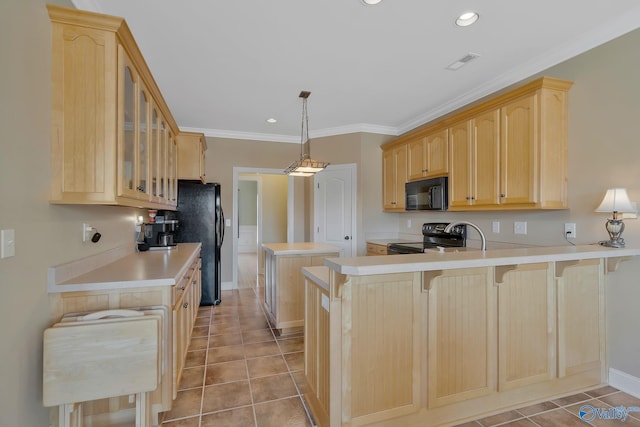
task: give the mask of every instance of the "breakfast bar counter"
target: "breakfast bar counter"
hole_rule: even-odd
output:
[[[640,249],[613,249],[595,245],[543,247],[487,250],[429,251],[423,254],[378,256],[326,259],[324,267],[305,268],[305,358],[306,398],[319,426],[438,426],[453,425],[606,384],[608,379],[605,313],[605,293],[606,275],[616,270],[620,261],[640,255]]]
[[[621,258],[640,255],[640,249],[629,248],[617,249],[594,244],[590,245],[547,247],[530,247],[488,250],[484,252],[476,249],[464,248],[447,248],[448,250],[441,252],[437,249],[427,249],[424,254],[407,254],[399,256],[379,256],[327,259],[325,264],[335,271],[342,274],[359,276],[364,275],[398,273],[406,272],[477,267],[485,267],[526,263],[565,261],[603,258],[617,261]]]

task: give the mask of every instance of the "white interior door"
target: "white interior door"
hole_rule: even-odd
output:
[[[356,178],[356,164],[347,164],[345,165],[330,165],[323,171],[314,175],[314,241],[338,246],[342,248],[344,256],[351,257],[356,253],[356,200],[355,196]]]

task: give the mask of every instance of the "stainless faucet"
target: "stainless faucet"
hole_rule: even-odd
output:
[[[486,251],[486,239],[484,234],[480,228],[476,225],[470,222],[466,221],[459,221],[451,223],[444,229],[444,232],[449,233],[455,225],[466,225],[470,226],[476,230],[479,234],[481,239],[481,249],[482,251]]]

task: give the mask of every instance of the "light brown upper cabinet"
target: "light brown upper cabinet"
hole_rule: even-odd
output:
[[[407,180],[407,145],[401,145],[383,151],[383,209],[386,211],[405,211],[405,184]]]
[[[433,134],[416,138],[407,142],[408,158],[407,163],[408,173],[408,181],[411,181],[446,175],[448,171],[448,132],[446,128]]]
[[[178,134],[178,128],[149,70],[125,21],[121,18],[47,5],[52,27],[52,182],[51,203],[68,204],[94,204],[117,205],[162,209],[174,209],[177,196],[177,167],[174,135]]]
[[[449,210],[567,209],[568,154],[568,92],[573,82],[544,77],[453,114],[383,145],[383,176],[391,165],[388,157],[391,150],[397,150],[402,146],[407,147],[407,182],[436,176],[449,176]],[[401,210],[387,204],[390,183],[385,179],[383,190],[386,210]]]
[[[449,203],[450,209],[459,208],[489,206],[498,204],[500,200],[499,186],[500,156],[499,135],[500,131],[499,122],[500,110],[491,110],[469,120],[453,125],[449,131],[450,169],[449,180]]]
[[[205,161],[205,152],[207,148],[206,140],[204,134],[192,132],[182,132],[177,135],[178,155],[178,178],[188,180],[200,180],[202,183],[206,183]]]

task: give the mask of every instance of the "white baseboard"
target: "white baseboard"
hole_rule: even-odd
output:
[[[617,369],[609,368],[609,385],[618,389],[626,393],[634,396],[640,399],[640,378],[633,376]]]
[[[221,290],[232,290],[237,289],[233,286],[233,282],[229,281],[231,282],[221,282]]]

